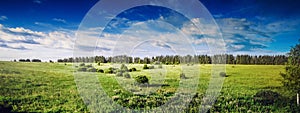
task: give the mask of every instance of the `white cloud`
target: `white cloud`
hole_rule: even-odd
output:
[[[7,20],[9,18],[6,16],[0,16],[0,20],[3,21]]]
[[[8,56],[14,58],[24,58],[25,55],[29,58],[33,58],[29,56],[34,56],[35,58],[39,58],[39,55],[44,58],[49,59],[52,57],[59,57],[72,56],[72,54],[58,53],[54,53],[56,52],[63,51],[69,53],[73,52],[72,51],[75,37],[74,35],[74,31],[67,31],[69,32],[63,31],[43,32],[35,31],[21,27],[12,28],[6,27],[0,24],[0,46],[1,50],[5,50],[7,52],[1,52],[0,57],[1,58],[7,58]],[[19,53],[17,54],[12,54],[14,53]]]
[[[67,21],[63,19],[59,18],[53,18],[53,21],[64,23],[67,23]]]

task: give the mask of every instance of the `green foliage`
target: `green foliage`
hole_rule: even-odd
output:
[[[110,67],[104,71],[104,73],[111,74],[116,74],[118,70],[118,69],[111,67]]]
[[[257,92],[254,96],[254,101],[261,104],[262,105],[269,105],[273,104],[281,98],[281,95],[279,93],[269,90],[265,90]]]
[[[106,70],[104,72],[108,74],[113,74],[115,70],[115,69],[111,67]]]
[[[137,71],[137,69],[135,68],[131,68],[132,71]]]
[[[150,68],[146,65],[148,64],[144,64],[143,69],[148,69]]]
[[[97,72],[104,73],[104,70],[102,69],[97,69]]]
[[[284,78],[283,83],[286,88],[294,92],[299,93],[300,93],[300,44],[295,45],[297,46],[292,47],[289,53],[289,56],[286,68],[286,73],[281,73],[281,76]]]
[[[138,75],[140,76],[135,77],[135,81],[139,84],[149,84],[149,80],[147,76],[142,75]]]

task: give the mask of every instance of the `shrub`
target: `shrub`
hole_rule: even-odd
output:
[[[77,70],[79,71],[86,72],[87,70],[87,68],[83,67],[82,67]]]
[[[123,76],[123,72],[118,72],[117,71],[116,76],[120,77]]]
[[[112,74],[113,72],[113,70],[105,70],[105,73]]]
[[[96,72],[97,70],[98,69],[91,67],[93,68],[88,68],[87,71],[90,72]]]
[[[148,69],[150,68],[146,65],[148,64],[144,64],[143,69]]]
[[[137,71],[137,69],[135,68],[131,68],[132,71]]]
[[[148,69],[154,69],[154,66],[149,66]]]
[[[148,84],[149,83],[149,79],[145,76],[144,75],[140,75],[136,77],[135,76],[135,81],[139,84],[143,84],[147,83]]]
[[[124,64],[122,64],[120,68],[122,71],[127,72],[128,70],[127,66]]]
[[[131,78],[130,74],[127,72],[122,74],[124,75],[123,76],[126,78]]]
[[[181,73],[180,76],[181,79],[186,79],[187,78],[184,73]]]
[[[130,72],[132,72],[132,69],[127,70]]]
[[[220,75],[222,77],[227,77],[227,74],[224,72],[220,72],[219,76]]]
[[[263,105],[269,105],[274,104],[277,100],[281,98],[281,95],[279,93],[271,91],[272,90],[265,90],[257,92],[254,96],[254,101]]]
[[[96,64],[99,66],[102,64],[99,62]]]
[[[114,73],[114,71],[115,69],[111,67],[109,68],[106,70],[105,69],[105,73],[109,73],[110,74]]]
[[[78,66],[85,66],[85,63],[82,63]]]
[[[104,73],[104,70],[102,69],[97,69],[97,72]]]

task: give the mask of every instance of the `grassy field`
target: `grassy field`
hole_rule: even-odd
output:
[[[181,108],[187,112],[197,112],[209,83],[212,65],[200,65],[186,66],[192,69],[189,71],[185,72],[180,65],[163,65],[162,69],[155,67],[155,69],[144,70],[142,64],[130,64],[126,66],[130,68],[136,67],[137,71],[129,72],[131,78],[118,77],[114,74],[110,74],[94,72],[76,72],[77,68],[73,68],[73,64],[55,63],[31,63],[9,62],[0,62],[0,112],[92,112],[114,112],[119,110],[110,107],[118,104],[128,109],[140,109],[138,108],[149,109],[154,108],[163,104],[175,96],[175,92],[182,89],[181,93],[190,93],[195,88],[197,93],[195,94],[187,108]],[[215,104],[209,112],[297,112],[293,103],[294,101],[290,99],[292,95],[282,88],[280,72],[284,72],[284,66],[262,65],[226,65],[226,71],[227,77],[225,78],[223,86]],[[262,90],[270,90],[278,94],[273,102],[267,104],[256,101],[255,95]],[[150,78],[150,85],[146,86],[135,85],[134,77],[140,75],[144,75]],[[94,68],[106,70],[112,66],[109,64],[101,64],[100,66],[93,64]],[[192,87],[187,88],[180,89],[180,85],[183,81]],[[112,106],[104,106],[108,109],[97,109],[97,104],[105,104]],[[180,77],[182,70],[187,78],[183,80]],[[192,71],[199,71],[200,75],[193,75]],[[107,95],[113,100],[102,98],[103,95]],[[199,70],[191,70],[196,68],[200,66]],[[109,104],[114,100],[115,104]],[[80,64],[74,64],[77,66]]]

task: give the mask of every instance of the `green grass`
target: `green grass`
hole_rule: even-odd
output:
[[[25,112],[110,112],[105,109],[97,109],[98,105],[92,103],[108,103],[113,101],[109,100],[100,97],[107,95],[112,98],[120,95],[121,99],[114,101],[122,105],[131,108],[136,108],[138,102],[130,102],[141,99],[148,98],[150,104],[157,99],[162,98],[161,102],[165,102],[174,95],[175,92],[179,90],[179,86],[182,82],[187,83],[188,88],[180,89],[182,93],[190,93],[199,77],[199,82],[197,90],[198,97],[193,98],[192,102],[186,112],[193,112],[197,111],[201,100],[208,86],[211,74],[212,65],[196,65],[184,67],[177,65],[163,65],[163,69],[154,68],[156,69],[142,70],[143,64],[128,64],[128,68],[135,67],[138,71],[134,72],[130,72],[131,78],[117,77],[113,74],[96,73],[86,72],[75,72],[72,64],[56,63],[31,63],[9,62],[0,62],[0,111]],[[225,78],[221,93],[211,111],[212,112],[293,112],[293,107],[289,104],[279,106],[276,104],[264,106],[254,102],[253,96],[258,92],[262,90],[271,90],[279,93],[284,97],[291,97],[291,95],[282,88],[280,72],[284,72],[284,66],[262,65],[227,65],[226,70],[227,77]],[[158,86],[144,87],[135,85],[134,77],[139,75],[144,75],[150,78],[150,84]],[[188,71],[183,70],[188,78],[183,80],[179,77],[183,67],[192,69]],[[109,64],[102,64],[99,66],[92,64],[99,69],[107,69],[112,66]],[[151,96],[145,97],[137,98],[136,94],[146,94]],[[201,76],[191,74],[195,71],[199,71]],[[112,104],[106,108],[109,109],[113,108],[112,106],[117,106],[117,104]],[[122,94],[116,94],[116,90],[122,90]],[[122,102],[127,98],[129,102]],[[200,66],[200,72],[197,67],[198,66]],[[146,109],[151,109],[146,107]]]

